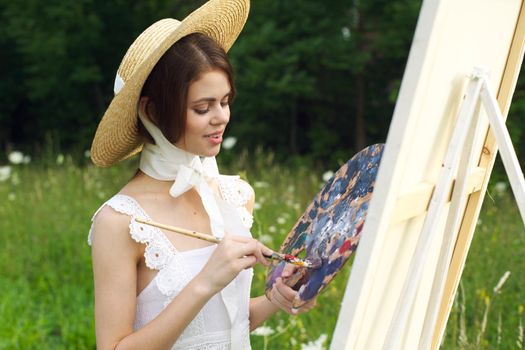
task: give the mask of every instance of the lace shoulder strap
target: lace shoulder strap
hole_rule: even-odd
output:
[[[216,179],[219,189],[221,197],[229,204],[237,208],[237,211],[243,223],[243,225],[249,229],[253,223],[253,217],[246,208],[247,203],[254,197],[254,190],[249,184],[238,176],[233,176],[219,175]]]
[[[131,238],[139,243],[146,244],[144,256],[146,264],[149,268],[160,270],[166,265],[176,252],[174,247],[161,231],[155,227],[139,223],[133,218],[141,218],[147,220],[151,220],[147,214],[135,199],[125,195],[117,194],[102,205],[95,213],[92,219],[92,223],[88,238],[88,244],[91,244],[91,239],[93,227],[93,223],[99,211],[107,205],[116,211],[131,217],[129,226]]]
[[[251,186],[247,182],[243,180],[238,176],[232,176],[220,175],[216,178],[218,183],[221,195],[225,201],[232,205],[237,207],[241,206],[245,206],[253,196],[254,192]]]

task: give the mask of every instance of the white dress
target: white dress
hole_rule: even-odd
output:
[[[130,235],[135,241],[146,245],[144,256],[147,267],[158,270],[157,276],[138,294],[134,330],[139,329],[156,317],[203,267],[216,247],[215,245],[189,251],[179,252],[159,228],[141,224],[130,218]],[[250,286],[254,270],[250,269],[241,272],[228,286],[210,299],[183,332],[172,348],[189,350],[198,349],[250,349],[249,328],[249,310]],[[241,235],[251,236],[249,230],[253,220],[245,205],[254,193],[251,187],[236,176],[226,176],[220,175],[215,178],[219,185],[221,196],[217,201],[224,218],[226,231]],[[98,212],[106,205],[118,212],[128,215],[132,218],[151,219],[138,202],[129,196],[117,194],[100,207],[93,217],[94,221]],[[87,242],[91,244],[92,225]]]

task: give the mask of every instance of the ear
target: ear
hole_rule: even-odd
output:
[[[155,124],[157,124],[156,119],[154,115],[155,109],[153,104],[147,96],[142,96],[141,98],[140,96],[138,107],[139,111],[151,121]]]

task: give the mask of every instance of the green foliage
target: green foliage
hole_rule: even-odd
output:
[[[291,155],[308,155],[334,168],[367,144],[385,141],[422,0],[336,0],[328,2],[309,0],[288,0],[284,1],[252,1],[249,20],[230,53],[237,75],[238,97],[233,106],[233,121],[228,132],[238,138],[240,146],[253,151],[259,147],[273,151],[280,160],[289,159]],[[112,88],[116,70],[127,48],[141,31],[156,20],[166,17],[183,18],[206,0],[153,0],[134,2],[119,0],[40,1],[36,0],[11,1],[0,0],[0,49],[2,76],[0,83],[0,150],[20,149],[36,153],[52,140],[58,149],[79,155],[89,148],[96,126],[112,98]],[[525,154],[525,145],[523,141],[525,110],[524,80],[520,78],[510,113],[509,128],[519,155]]]
[[[337,161],[346,159],[366,143],[384,142],[394,103],[389,97],[395,92],[402,74],[421,0],[371,1],[338,1],[288,0],[284,1],[252,1],[250,16],[245,29],[231,51],[231,57],[236,68],[239,94],[233,109],[234,121],[231,132],[243,146],[253,150],[260,146],[274,151],[281,158],[294,154],[309,154],[332,165]],[[125,50],[141,31],[156,20],[165,17],[182,18],[205,1],[159,0],[132,2],[121,0],[40,1],[36,0],[10,1],[0,0],[0,46],[3,65],[0,102],[0,148],[30,149],[44,145],[50,137],[65,151],[78,152],[88,149],[97,124],[111,99],[114,76]]]
[[[489,186],[490,196],[486,197],[462,277],[460,289],[456,297],[449,319],[443,349],[523,349],[523,313],[524,309],[523,292],[523,283],[525,279],[523,246],[525,246],[525,236],[521,219],[514,199],[506,182],[499,182]],[[508,279],[502,279],[507,271],[511,272]],[[502,287],[496,289],[497,284]]]
[[[28,164],[13,165],[10,177],[0,183],[0,321],[0,349],[94,349],[93,294],[90,249],[86,241],[91,216],[103,201],[112,196],[135,173],[137,158],[108,169],[77,165],[70,156],[54,155],[47,151],[47,158]],[[489,188],[493,198],[485,201],[462,279],[460,292],[453,307],[442,349],[510,349],[523,345],[523,319],[524,307],[522,291],[525,238],[522,222],[507,187],[494,183]],[[223,173],[239,173],[251,182],[256,192],[256,208],[253,235],[269,246],[277,248],[322,184],[321,169],[303,165],[284,165],[276,162],[273,153],[258,151],[257,155],[243,152],[236,162],[229,160]],[[309,313],[294,317],[279,313],[264,324],[272,335],[251,335],[253,349],[301,349],[301,345],[318,340],[326,345],[330,343],[350,270],[346,268],[319,297],[317,307]],[[266,272],[260,267],[256,267],[252,292],[253,296],[262,294]],[[512,274],[497,294],[492,290],[506,270]]]
[[[43,3],[37,0],[11,1],[1,0],[0,5],[0,19],[2,23],[0,40],[3,68],[1,85],[3,93],[0,99],[0,147],[5,148],[12,144],[21,149],[42,146],[50,136],[64,149],[72,151],[88,149],[96,127],[113,94],[113,82],[117,68],[128,46],[141,31],[156,20],[166,16],[185,16],[196,4],[189,4],[183,0],[136,2],[117,0],[110,1],[100,0],[60,1],[53,0]]]
[[[417,16],[420,1],[397,1],[393,3],[382,1],[331,1],[327,3],[296,0],[283,2],[253,2],[252,15],[238,41],[230,53],[237,71],[239,95],[233,109],[236,120],[232,125],[232,133],[239,136],[241,144],[252,149],[262,143],[277,152],[283,158],[291,154],[304,153],[331,161],[345,160],[367,143],[384,142],[394,103],[389,98],[401,78]]]

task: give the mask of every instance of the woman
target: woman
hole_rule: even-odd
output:
[[[120,65],[115,82],[115,96],[98,127],[92,146],[92,159],[98,166],[110,166],[141,150],[139,171],[121,191],[102,206],[94,216],[89,238],[92,248],[95,294],[95,318],[98,349],[231,349],[250,349],[249,332],[280,309],[290,313],[304,312],[314,305],[309,303],[299,310],[291,310],[292,301],[298,294],[279,280],[268,299],[264,295],[250,300],[251,268],[257,263],[268,264],[263,255],[272,251],[252,238],[250,232],[254,193],[250,186],[237,177],[219,175],[214,156],[219,152],[223,133],[230,119],[229,105],[235,95],[231,66],[225,53],[239,34],[246,20],[249,6],[248,0],[211,0],[181,22],[171,19],[156,22],[142,33],[129,48]],[[222,237],[218,245],[164,231],[135,221],[138,217]]]

